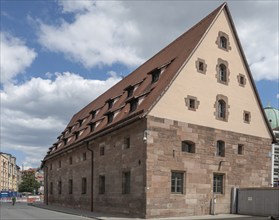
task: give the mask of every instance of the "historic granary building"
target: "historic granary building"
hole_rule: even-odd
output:
[[[180,216],[209,214],[213,195],[216,196],[215,213],[230,213],[231,189],[238,186],[245,187],[270,186],[271,176],[271,159],[269,154],[274,136],[265,115],[227,5],[224,3],[201,21],[151,58],[129,75],[74,115],[68,125],[49,150],[43,161],[46,182],[45,193],[45,202],[49,204],[67,206],[99,212],[122,213],[146,218],[164,216]]]

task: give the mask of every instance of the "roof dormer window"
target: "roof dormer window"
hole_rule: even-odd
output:
[[[75,132],[74,133],[76,141],[77,140],[79,136],[79,132],[77,131]]]
[[[114,101],[113,99],[110,99],[107,101],[108,105],[108,109],[111,109],[113,105]]]
[[[134,90],[134,86],[130,86],[126,88],[127,94],[127,98],[129,98],[133,96]]]
[[[114,112],[111,112],[107,114],[108,124],[112,122],[114,117]]]
[[[83,122],[83,119],[79,119],[78,122],[80,128]]]
[[[151,72],[152,76],[152,83],[154,83],[158,81],[160,77],[161,70],[157,68],[158,69],[156,69]]]
[[[94,131],[96,127],[96,123],[91,123],[89,124],[90,128],[90,132],[93,132]]]
[[[91,115],[91,119],[94,119],[96,115],[96,111],[94,110],[92,110],[89,114]]]
[[[133,99],[132,101],[131,99],[130,106],[130,112],[133,112],[137,109],[138,105],[138,99]]]

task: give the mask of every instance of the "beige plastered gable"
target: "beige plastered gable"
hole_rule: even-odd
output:
[[[272,133],[262,109],[260,101],[244,55],[236,33],[233,26],[227,6],[225,5],[213,22],[190,57],[185,62],[183,68],[181,68],[167,90],[163,93],[161,97],[149,112],[148,115],[180,121],[214,128],[229,131],[266,138],[273,138]],[[224,121],[220,120],[216,120],[215,114],[216,110],[214,104],[218,95],[222,95],[228,97],[229,106],[230,106],[228,119]],[[228,83],[226,85],[219,82],[216,78],[216,66],[220,59],[225,60],[229,65],[230,74]],[[195,111],[190,111],[185,106],[185,98],[188,96],[196,97],[200,101],[199,108]],[[221,50],[216,43],[220,32],[228,35],[230,50]],[[197,71],[196,62],[200,59],[204,60],[207,65],[206,74],[202,74]],[[251,120],[249,124],[243,122],[243,111],[249,111],[251,114]],[[238,79],[239,74],[244,75],[246,80],[245,86],[240,86]]]

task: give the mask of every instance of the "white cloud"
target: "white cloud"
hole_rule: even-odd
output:
[[[72,116],[84,106],[93,100],[102,93],[121,79],[114,72],[110,73],[109,79],[103,80],[88,80],[74,73],[64,72],[66,73],[56,73],[56,77],[54,81],[47,79],[37,78],[33,78],[21,85],[7,84],[1,92],[1,133],[2,137],[1,142],[2,150],[8,149],[19,150],[26,154],[25,163],[31,165],[31,158],[36,158],[32,163],[36,167],[56,138],[65,127]]]
[[[279,92],[276,97],[277,97],[278,100],[279,98]]]
[[[278,33],[272,29],[265,26],[264,22],[260,19],[254,19],[248,22],[250,23],[242,21],[238,28],[241,41],[243,45],[244,51],[247,57],[248,62],[250,66],[251,71],[255,80],[257,81],[264,80],[278,80]],[[260,30],[259,26],[260,27],[264,27],[264,31]]]
[[[125,18],[121,13],[125,14],[127,9],[126,10],[120,2],[109,2],[97,1],[92,9],[88,8],[84,13],[76,14],[74,22],[70,23],[63,21],[60,25],[56,26],[48,25],[40,22],[39,32],[38,34],[40,43],[50,51],[62,53],[70,60],[83,64],[87,69],[95,66],[110,65],[116,63],[120,63],[131,66],[140,64],[143,60],[137,56],[136,49],[128,44],[129,39],[137,38],[138,32],[133,23]],[[85,5],[78,4],[74,1],[63,1],[64,11],[76,11],[73,9],[82,9]]]
[[[1,52],[0,71],[1,69],[1,82],[4,83],[9,81],[15,77],[17,75],[24,72],[26,68],[30,66],[36,57],[37,56],[36,52],[32,49],[28,48],[23,41],[4,32],[0,33],[1,40],[0,44]]]
[[[59,3],[62,7],[63,12],[70,12],[74,14],[73,23],[63,21],[59,26],[49,25],[41,22],[40,27],[39,37],[41,44],[51,51],[62,53],[70,60],[81,63],[88,68],[95,66],[110,65],[116,63],[121,63],[125,65],[137,65],[150,57],[192,26],[217,6],[215,2],[203,2],[203,8],[200,2],[188,1],[151,1],[147,2],[135,1],[79,1],[60,1]],[[251,70],[255,80],[276,80],[278,75],[278,2],[274,1],[262,2],[264,1],[256,1],[252,5],[248,2],[230,1],[229,7],[248,61],[251,66]]]
[[[62,11],[65,13],[74,12],[76,13],[80,12],[85,12],[91,10],[95,4],[94,5],[94,1],[87,0],[85,1],[80,0],[78,1],[69,1],[61,0],[57,2],[59,3],[58,4],[62,6]]]

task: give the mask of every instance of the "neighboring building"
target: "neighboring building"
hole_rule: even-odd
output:
[[[38,169],[35,174],[35,180],[40,183],[40,188],[38,189],[38,193],[40,194],[44,194],[44,175],[43,170]]]
[[[266,187],[271,185],[271,158],[267,156],[271,150],[271,144],[275,139],[264,112],[248,65],[227,5],[224,3],[201,21],[162,50],[125,78],[78,112],[73,117],[58,139],[49,150],[42,163],[45,175],[45,204],[66,206],[100,212],[123,213],[144,218],[174,216],[205,215],[211,213],[211,199],[216,196],[215,213],[230,213],[231,203],[231,191],[233,187]]]
[[[273,186],[278,187],[279,187],[279,110],[270,106],[268,106],[264,108],[265,113],[273,131],[277,142],[273,144],[272,149],[272,173],[271,177]]]
[[[11,154],[0,152],[0,178],[1,176],[0,183],[0,191],[16,191],[18,190],[17,171],[16,158],[11,155]]]

